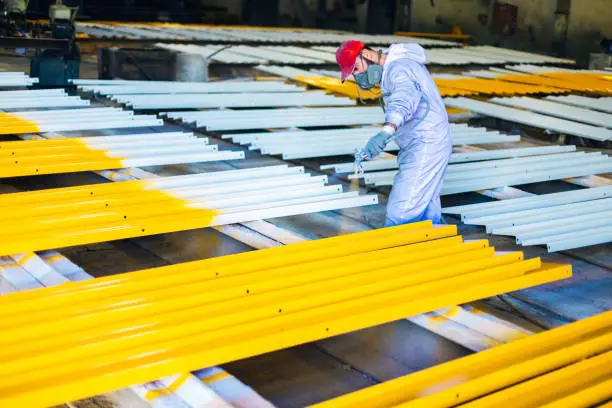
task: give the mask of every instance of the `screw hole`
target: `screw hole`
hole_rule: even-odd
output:
[[[282,309],[277,310],[280,312],[278,313],[282,313]]]
[[[127,219],[127,216],[125,215],[122,217],[125,219]]]
[[[217,272],[216,271],[215,276],[219,276],[219,273]]]
[[[329,332],[329,328],[324,329],[327,331],[325,332]]]
[[[250,290],[248,288],[246,291],[247,294],[250,294]]]
[[[18,164],[18,161],[15,161],[15,164]]]
[[[145,229],[140,230],[144,233],[145,231]]]
[[[107,207],[109,207],[109,204],[107,203],[104,205]]]

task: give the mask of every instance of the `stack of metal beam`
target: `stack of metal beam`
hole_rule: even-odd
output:
[[[292,43],[315,44],[338,44],[349,39],[357,39],[369,44],[389,44],[407,41],[407,37],[390,35],[370,35],[337,31],[293,28],[271,28],[244,27],[193,25],[137,23],[117,23],[107,24],[99,22],[95,23],[79,22],[77,26],[77,31],[94,38],[131,38],[143,40],[185,40],[233,44],[248,43]],[[408,41],[431,47],[457,47],[461,45],[455,42],[424,38],[412,37]]]
[[[593,98],[581,96],[571,95],[566,96],[552,96],[545,98],[548,100],[568,105],[573,106],[581,107],[590,109],[597,113],[598,111],[607,113],[612,114],[612,97]]]
[[[33,78],[29,77],[26,73],[22,72],[0,72],[0,88],[27,87],[31,86],[38,83],[38,78]]]
[[[37,108],[49,108],[51,109],[65,107],[82,107],[91,105],[89,101],[82,99],[78,96],[69,96],[64,89],[48,89],[44,90],[27,90],[5,91],[0,91],[0,109],[5,110],[11,110]]]
[[[487,233],[515,236],[519,245],[546,245],[549,251],[557,251],[612,242],[612,185],[573,191],[541,195],[484,203],[443,208],[444,212],[450,214],[460,214],[463,223],[486,226]]]
[[[466,47],[448,48],[435,48],[427,50],[427,64],[434,65],[474,65],[478,64],[483,65],[497,65],[513,63],[546,64],[558,64],[571,65],[576,64],[574,60],[558,58],[543,55],[524,52],[491,46],[464,46]],[[337,47],[325,46],[314,46],[313,49],[329,53],[335,53]],[[413,42],[417,38],[411,37],[408,42],[405,37],[398,43],[409,42]]]
[[[591,153],[575,152],[503,159],[449,165],[444,178],[441,194],[445,195],[539,182],[597,174],[603,174],[612,172],[612,158],[599,152]],[[373,184],[377,186],[392,186],[397,171],[367,172],[357,177],[364,177],[366,184]]]
[[[3,229],[0,235],[0,256],[10,254],[142,236],[285,216],[375,204],[379,201],[376,195],[361,195],[357,192],[343,192],[340,185],[326,186],[327,177],[306,175],[302,167],[277,166],[207,173],[72,187],[0,195],[0,204]]]
[[[313,406],[313,408],[338,408],[361,407],[383,408],[392,407],[442,407],[459,406],[469,408],[507,406],[529,408],[533,407],[560,408],[591,406],[608,407],[612,391],[612,312],[608,312],[541,333],[383,383]]]
[[[313,108],[303,109],[299,108],[279,109],[254,109],[199,112],[194,111],[164,112],[160,113],[170,119],[179,120],[187,124],[194,124],[199,128],[204,128],[213,131],[259,129],[301,127],[315,127],[361,125],[369,125],[384,122],[384,115],[380,107],[348,107],[346,108]]]
[[[283,159],[292,159],[320,157],[342,155],[352,155],[356,149],[363,147],[366,143],[379,129],[374,127],[357,128],[334,130],[289,131],[254,133],[224,134],[222,137],[244,145],[248,144],[250,150],[260,150],[262,154],[282,155]],[[479,128],[469,127],[465,124],[452,124],[451,128],[453,133],[453,145],[500,143],[519,141],[521,136],[503,135],[496,131],[490,131],[485,128]],[[392,141],[386,148],[387,151],[395,151],[400,148]],[[376,121],[383,121],[382,114]]]
[[[338,97],[328,94],[324,91],[306,91],[302,92],[274,92],[241,94],[243,93],[229,93],[199,94],[195,93],[183,94],[176,98],[173,93],[163,94],[135,94],[107,95],[113,100],[137,110],[181,109],[200,108],[231,108],[238,107],[243,108],[266,107],[324,106],[348,106],[355,105],[355,101],[344,97]]]
[[[135,272],[4,296],[0,300],[0,324],[3,334],[0,344],[0,406],[49,406],[174,374],[224,363],[373,326],[444,307],[571,277],[570,265],[543,264],[539,259],[524,260],[522,253],[496,254],[486,241],[463,243],[454,226],[433,227],[429,221],[194,262]]]
[[[0,177],[13,177],[82,171],[91,171],[135,167],[240,159],[244,159],[244,151],[218,151],[217,145],[208,145],[208,138],[197,138],[191,133],[167,132],[163,133],[131,134],[108,136],[50,139],[19,141],[0,142]]]
[[[507,149],[503,149],[476,151],[452,153],[449,162],[451,164],[457,163],[478,162],[491,160],[535,156],[572,152],[576,150],[576,146],[545,146],[543,147],[516,147]],[[364,171],[376,171],[394,169],[399,169],[397,160],[394,156],[393,158],[383,158],[371,161],[362,162],[362,167]],[[332,170],[336,173],[353,173],[353,162],[351,162],[322,165],[320,170]],[[469,143],[462,144],[484,144],[489,140],[494,140],[490,143],[499,143],[495,137],[488,138],[481,140],[477,138],[465,140]],[[517,135],[517,142],[519,137]]]
[[[608,128],[612,128],[612,114],[608,114],[593,110],[556,102],[553,100],[544,100],[526,97],[515,97],[511,98],[494,98],[489,101],[491,102],[503,105],[535,112],[556,117],[569,119],[575,121]],[[612,107],[612,101],[608,104]]]
[[[9,113],[0,113],[0,134],[16,134],[63,131],[130,128],[163,126],[163,121],[151,115],[136,115],[131,111],[124,110],[117,108],[103,107],[105,108],[63,109],[29,110],[25,111],[13,111]]]
[[[249,80],[235,81],[207,82],[181,82],[161,81],[97,80],[73,80],[79,91],[104,95],[133,95],[156,94],[189,94],[248,93],[300,93],[304,92],[304,88],[296,85],[283,82],[283,80],[275,81],[253,81]]]
[[[546,115],[511,108],[488,102],[459,97],[460,98],[445,98],[444,102],[446,106],[469,110],[475,113],[498,118],[510,121],[557,132],[563,134],[571,135],[601,141],[612,140],[612,130],[597,126],[589,125],[565,119],[557,118]]]
[[[208,83],[187,83],[153,82],[145,83],[138,81],[123,81],[116,84],[105,82],[86,84],[78,84],[78,88],[83,92],[91,92],[103,95],[119,103],[127,105],[134,109],[154,110],[159,109],[215,108],[236,107],[278,107],[301,106],[350,106],[356,103],[351,99],[330,95],[322,91],[307,91],[303,88],[277,81],[251,81]],[[179,93],[181,97],[173,97]]]

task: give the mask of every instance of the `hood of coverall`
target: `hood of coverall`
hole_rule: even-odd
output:
[[[394,44],[389,47],[387,51],[385,65],[389,64],[396,60],[406,58],[416,62],[422,65],[426,64],[426,53],[423,47],[417,44],[411,43],[403,43],[401,44]]]

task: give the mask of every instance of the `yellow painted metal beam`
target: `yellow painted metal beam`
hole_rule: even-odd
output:
[[[359,99],[360,96],[363,100],[371,100],[378,99],[381,95],[380,91],[365,91],[360,89],[357,84],[351,81],[345,81],[343,84],[340,79],[329,77],[311,77],[297,76],[292,79],[302,83],[334,92],[354,99]],[[466,89],[457,89],[459,88],[439,84],[438,88],[442,97],[466,96],[473,95],[477,92]]]
[[[516,407],[540,407],[549,404],[560,407],[591,406],[605,401],[612,396],[612,388],[608,387],[612,370],[612,311],[600,315],[532,336],[381,384],[316,405],[320,408],[366,406],[371,407],[448,407],[452,406],[487,407],[511,406]]]
[[[539,84],[519,84],[490,79],[465,77],[467,78],[449,79],[433,78],[439,88],[446,89],[453,89],[469,91],[473,93],[493,95],[515,95],[538,94],[556,94],[570,92],[567,90],[546,86],[542,86]]]
[[[542,265],[539,259],[524,260],[521,252],[496,256],[486,241],[462,243],[453,226],[436,227],[424,222],[218,258],[137,272],[0,297],[0,327],[3,333],[0,344],[0,406],[46,406],[72,400],[175,373],[222,363],[356,330],[436,309],[571,276],[570,266]]]

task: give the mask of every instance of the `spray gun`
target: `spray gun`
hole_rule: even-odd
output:
[[[366,158],[367,160],[367,156],[364,149],[360,148],[361,149],[356,149],[354,153],[354,173],[355,177],[359,177],[363,176],[364,172],[363,166],[362,163]]]

